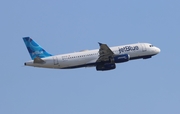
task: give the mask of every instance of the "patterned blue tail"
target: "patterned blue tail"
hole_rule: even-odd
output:
[[[30,55],[33,60],[37,57],[42,58],[52,56],[52,55],[47,52],[39,45],[35,42],[29,37],[24,37],[23,39],[26,46],[28,50]]]

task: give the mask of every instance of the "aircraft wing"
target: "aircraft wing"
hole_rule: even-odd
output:
[[[99,51],[99,57],[97,61],[95,62],[101,62],[110,61],[108,60],[114,56],[114,54],[111,49],[106,45],[108,44],[105,44],[99,43],[100,48]]]

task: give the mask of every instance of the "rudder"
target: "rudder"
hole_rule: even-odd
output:
[[[47,52],[39,45],[32,39],[29,37],[24,37],[23,39],[28,51],[30,55],[33,60],[37,57],[42,58],[52,56],[52,55]]]

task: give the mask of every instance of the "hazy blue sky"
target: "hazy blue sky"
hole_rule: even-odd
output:
[[[53,0],[49,1],[39,0],[0,0],[0,33],[1,45],[0,86],[0,114],[180,114],[180,55],[179,51],[180,45],[180,0],[153,0],[149,1],[141,0],[75,0]],[[31,59],[21,37],[30,36],[50,53],[57,54],[73,52],[85,49],[94,49],[99,47],[97,42],[107,43],[109,46],[113,46],[141,42],[148,42],[153,44],[161,49],[161,53],[148,60],[139,60],[127,62],[128,63],[118,64],[115,70],[103,72],[98,72],[93,68],[83,68],[71,70],[57,70],[28,67],[23,66],[24,62]]]

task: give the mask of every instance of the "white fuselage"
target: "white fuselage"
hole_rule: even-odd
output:
[[[30,66],[47,68],[51,68],[64,69],[71,68],[88,67],[95,66],[96,64],[96,62],[99,57],[99,49],[94,49],[96,50],[87,50],[79,52],[64,54],[52,56],[44,58],[41,59],[45,61],[45,63],[34,63],[32,59],[31,61],[25,63],[25,65]],[[110,47],[110,48],[114,53],[116,55],[127,54],[130,56],[130,60],[142,58],[149,58],[154,55],[158,54],[160,51],[160,49],[148,43],[135,43],[137,44],[132,44],[120,46]]]

